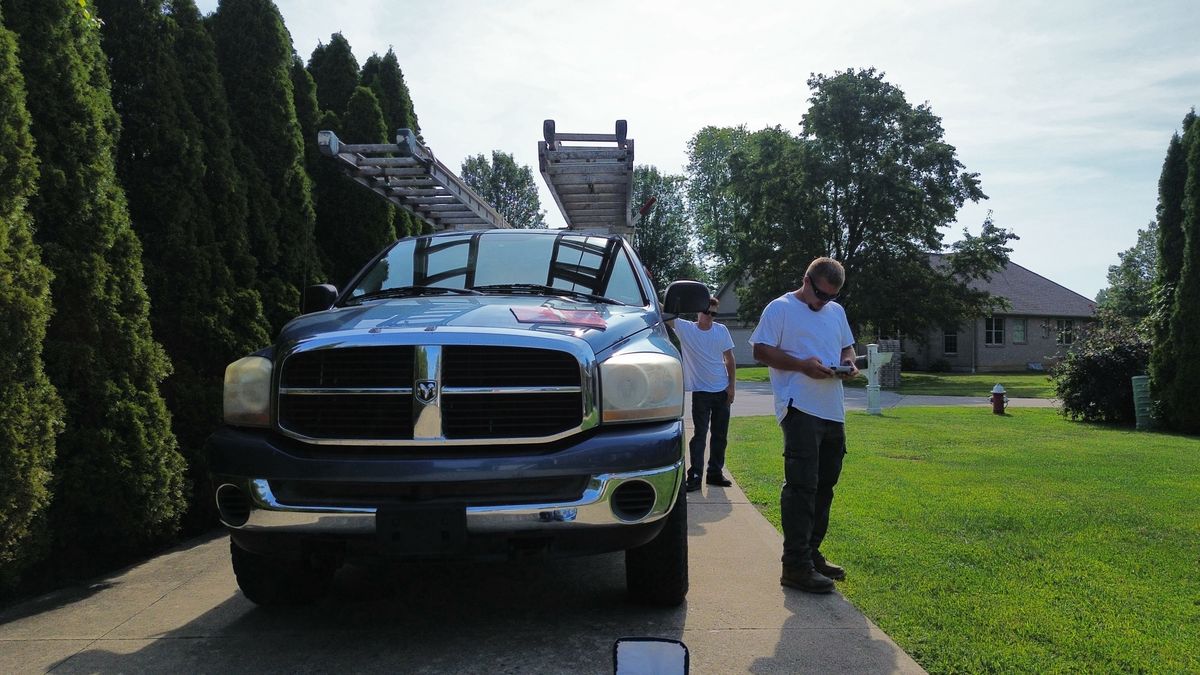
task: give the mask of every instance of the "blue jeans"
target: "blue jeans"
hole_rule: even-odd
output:
[[[730,415],[730,408],[727,392],[723,390],[718,392],[704,392],[696,391],[692,393],[692,414],[694,426],[694,433],[689,445],[690,453],[690,475],[701,476],[701,468],[704,464],[705,446],[711,423],[710,455],[707,465],[707,472],[718,475],[724,466],[727,437]]]
[[[811,567],[828,529],[834,487],[839,479],[846,450],[844,423],[818,418],[790,407],[783,421],[785,483],[781,492],[781,519],[784,537],[782,562],[785,567],[801,569]]]

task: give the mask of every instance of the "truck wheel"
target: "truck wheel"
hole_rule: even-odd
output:
[[[266,606],[304,604],[315,601],[326,593],[332,581],[333,570],[314,568],[302,561],[283,560],[261,555],[244,550],[231,541],[231,559],[238,585],[246,597],[257,605]]]
[[[685,598],[689,587],[686,497],[681,485],[674,507],[670,513],[662,530],[653,540],[641,546],[626,550],[625,555],[627,590],[631,599],[640,603],[666,607],[678,606]]]

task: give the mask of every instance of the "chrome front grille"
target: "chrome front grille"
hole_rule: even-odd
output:
[[[558,438],[584,427],[590,397],[586,395],[585,369],[573,353],[551,349],[481,345],[332,346],[285,355],[280,367],[277,417],[280,430],[294,437],[318,443],[371,443],[390,444],[459,441],[525,442]]]

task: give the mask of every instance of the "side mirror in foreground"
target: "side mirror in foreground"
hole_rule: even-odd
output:
[[[667,289],[663,308],[664,312],[674,315],[699,312],[708,308],[710,297],[710,292],[706,285],[697,281],[685,280],[671,282]]]
[[[302,292],[301,307],[301,315],[328,309],[332,306],[338,295],[338,290],[335,286],[328,284],[320,284],[306,287]]]

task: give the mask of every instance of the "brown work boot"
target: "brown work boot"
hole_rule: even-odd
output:
[[[784,566],[780,580],[781,585],[812,593],[828,593],[834,590],[834,582],[830,579],[812,568],[791,568]]]
[[[829,561],[819,554],[813,554],[813,564],[816,571],[830,579],[838,581],[845,579],[846,573],[844,568]]]

